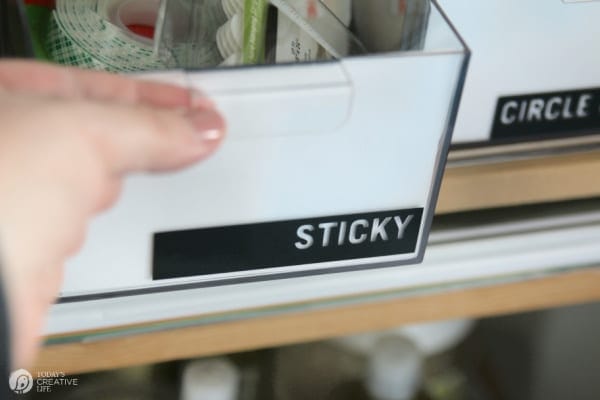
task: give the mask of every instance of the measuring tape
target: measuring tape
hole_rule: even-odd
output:
[[[164,53],[157,55],[154,50],[153,40],[143,35],[150,35],[155,24],[159,6],[159,0],[56,0],[56,8],[53,13],[49,26],[46,44],[46,49],[51,59],[62,64],[114,72],[130,72],[171,68],[175,66],[171,56]]]

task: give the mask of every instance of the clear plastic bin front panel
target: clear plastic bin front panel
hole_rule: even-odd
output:
[[[81,252],[69,263],[62,295],[67,299],[82,295],[133,293],[193,285],[205,286],[407,264],[419,261],[423,253],[449,141],[456,104],[464,76],[467,50],[435,3],[431,5],[420,50],[390,51],[367,55],[354,55],[328,62],[152,73],[146,77],[185,84],[211,96],[228,121],[229,135],[219,152],[202,164],[173,175],[132,177],[127,180],[120,202],[91,225],[88,240]],[[173,258],[157,266],[157,248],[162,234],[174,234],[170,246]],[[304,249],[308,232],[312,238],[310,250]],[[227,258],[221,270],[215,258]],[[271,232],[268,239],[252,232]],[[286,232],[292,232],[288,240],[279,238]],[[204,249],[211,253],[203,264]]]

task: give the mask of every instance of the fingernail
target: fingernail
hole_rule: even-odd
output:
[[[215,109],[205,109],[201,110],[191,111],[190,118],[195,129],[196,136],[201,142],[214,141],[219,141],[224,137],[226,129],[225,128],[225,122],[221,115]]]

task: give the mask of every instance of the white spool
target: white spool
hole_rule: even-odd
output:
[[[423,358],[414,343],[408,339],[400,336],[388,336],[379,339],[369,357],[365,385],[372,398],[380,400],[408,400],[413,399],[420,385],[423,372]]]
[[[242,14],[235,14],[234,16],[218,29],[216,37],[217,45],[222,57],[226,59],[235,53],[241,52],[243,47],[243,34],[244,28],[243,24],[244,20]]]
[[[222,0],[222,6],[225,13],[230,20],[235,14],[239,13],[243,13],[244,7],[244,0]]]
[[[224,61],[219,65],[224,67],[231,66],[237,66],[242,64],[243,62],[243,57],[241,52],[236,52],[224,60]]]
[[[127,29],[126,25],[136,23],[153,26],[158,12],[158,0],[57,0],[46,42],[46,49],[53,60],[63,64],[116,72],[132,72],[150,70],[159,70],[172,67],[173,63],[168,55],[160,57],[155,54],[152,40],[137,35]]]
[[[217,358],[213,359],[200,360],[189,363],[185,368],[182,379],[180,400],[235,400],[238,394],[240,379],[239,372],[233,363],[224,358]]]

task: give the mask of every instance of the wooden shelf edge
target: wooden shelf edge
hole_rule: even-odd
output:
[[[61,371],[71,374],[110,369],[172,360],[215,355],[317,340],[357,333],[384,329],[410,323],[459,318],[475,318],[570,305],[600,300],[600,267],[520,282],[449,292],[313,311],[151,333],[88,343],[78,343],[47,346],[43,348],[32,371]]]
[[[600,179],[598,173],[600,169],[600,150],[585,153],[549,156],[526,160],[447,168],[442,184],[439,200],[436,210],[437,214],[489,208],[597,197],[600,197]]]

